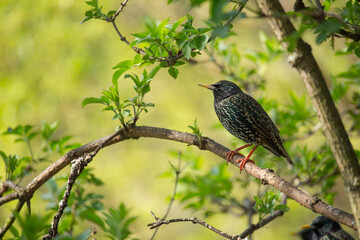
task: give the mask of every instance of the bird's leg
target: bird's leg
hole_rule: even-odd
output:
[[[236,149],[232,151],[227,152],[225,155],[227,157],[227,161],[226,164],[228,165],[229,160],[232,159],[235,154],[239,152],[237,151],[239,151],[245,148],[254,145],[252,144],[247,144],[243,146]],[[245,155],[240,154],[241,155],[242,155],[243,158],[244,156]]]
[[[239,166],[240,170],[240,174],[241,172],[244,168],[246,163],[249,161],[253,163],[255,162],[251,160],[250,157],[256,149],[258,146],[259,145],[255,145],[246,158],[241,159],[237,160],[237,163],[240,162]]]

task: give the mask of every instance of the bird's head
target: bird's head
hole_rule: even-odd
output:
[[[312,226],[318,229],[319,229],[320,232],[325,233],[335,232],[341,229],[341,226],[336,222],[331,219],[324,216],[320,216],[316,218],[315,218],[311,225]]]
[[[218,101],[240,93],[242,93],[242,91],[237,85],[232,82],[226,80],[222,80],[212,85],[202,85],[200,84],[198,85],[209,89],[212,90],[213,93],[215,98],[215,101]]]
[[[311,224],[312,225],[305,225],[301,227],[307,229],[312,229],[320,234],[320,236],[323,236],[328,234],[332,232],[335,232],[341,229],[341,226],[336,222],[324,216],[317,216],[319,217],[315,218]]]

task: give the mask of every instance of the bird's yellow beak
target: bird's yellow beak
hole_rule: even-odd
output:
[[[304,229],[308,229],[313,228],[308,224],[304,225],[303,225],[300,227]]]
[[[212,90],[216,88],[215,87],[211,85],[205,85],[199,84],[199,86]]]

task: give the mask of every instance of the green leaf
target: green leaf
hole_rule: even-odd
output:
[[[141,38],[136,38],[129,46],[131,47],[137,44],[146,42],[151,43],[161,43],[161,40],[159,38],[155,38],[151,37],[147,36],[149,37]]]
[[[0,149],[0,154],[3,159],[3,160],[5,164],[5,166],[8,165],[8,158],[6,154],[2,151]]]
[[[181,18],[175,22],[172,26],[171,31],[175,32],[182,22],[186,20],[184,19],[188,18],[185,16]]]
[[[317,44],[321,44],[324,41],[332,34],[337,32],[343,24],[341,21],[336,18],[332,17],[331,17],[324,21],[316,27],[315,32],[319,34],[318,35],[316,38],[316,42]]]
[[[357,47],[354,51],[355,55],[359,58],[360,58],[360,46],[358,49]]]
[[[77,235],[76,235],[75,239],[78,240],[88,240],[89,238],[90,235],[91,237],[92,230],[90,229],[86,229],[85,231]],[[73,238],[70,239],[73,240]]]
[[[203,34],[207,32],[212,31],[212,28],[205,28],[204,27],[196,29],[202,34]]]
[[[114,115],[112,119],[113,120],[119,119],[123,119],[123,116],[118,113],[114,114]]]
[[[178,69],[171,66],[168,70],[168,72],[175,80],[177,77],[178,73]]]
[[[170,18],[170,17],[166,19],[159,24],[157,28],[156,32],[162,35],[164,31],[164,29]]]
[[[349,85],[345,83],[338,81],[337,80],[335,77],[331,77],[330,79],[332,82],[333,86],[331,90],[331,95],[334,101],[337,102],[346,94],[349,88]]]
[[[191,50],[190,44],[191,43],[187,42],[183,45],[182,51],[185,58],[188,59],[190,58],[192,49]]]
[[[183,61],[177,61],[173,66],[175,67],[180,66],[185,64],[185,62]]]
[[[80,216],[82,219],[86,219],[96,224],[102,228],[106,227],[103,221],[97,214],[94,210],[90,209],[88,209],[86,210],[81,212],[80,215]]]
[[[283,204],[280,204],[276,206],[274,210],[280,210],[286,212],[290,210],[291,209],[287,206]]]
[[[17,135],[22,136],[24,133],[24,127],[21,125],[17,126],[14,129],[9,127],[6,132],[2,133],[5,135],[9,135],[11,134],[13,135]]]
[[[195,45],[195,47],[199,50],[201,50],[205,48],[208,42],[208,36],[206,35],[203,35],[195,37],[194,41]]]
[[[142,56],[141,54],[138,54],[134,57],[133,64],[139,64],[141,62]]]
[[[105,111],[114,111],[115,110],[113,106],[108,106],[104,108],[103,107],[102,112]]]
[[[201,142],[202,134],[202,133],[199,128],[197,124],[197,119],[194,120],[194,124],[193,126],[189,125],[188,128],[190,128],[193,132],[198,138],[199,142]]]
[[[117,12],[113,10],[112,10],[107,13],[107,17],[110,18]]]
[[[112,68],[115,69],[125,67],[132,67],[134,64],[132,60],[125,60],[127,61],[123,61],[119,63],[115,66]]]
[[[98,6],[98,1],[96,0],[92,0],[90,1],[85,1],[86,4],[95,8]]]
[[[20,235],[19,236],[19,231],[12,225],[10,228],[10,232],[12,233],[15,238],[20,239],[19,237]]]
[[[118,84],[118,82],[117,82],[121,75],[126,72],[126,71],[130,69],[129,67],[121,67],[116,71],[115,71],[112,78],[112,82],[114,86],[117,86]]]
[[[87,97],[89,98],[85,98],[82,102],[82,107],[83,107],[89,104],[98,103],[103,104],[103,101],[101,99],[93,97]]]
[[[159,65],[157,66],[151,70],[149,74],[148,79],[153,79],[154,77],[161,68],[161,66]]]
[[[129,110],[124,110],[123,117],[126,117],[131,115],[131,111]]]
[[[104,95],[100,97],[101,101],[105,104],[108,105],[110,105],[110,100],[106,95],[105,97]],[[103,92],[104,94],[104,91]]]

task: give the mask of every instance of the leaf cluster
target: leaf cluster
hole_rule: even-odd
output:
[[[86,4],[92,7],[91,9],[85,12],[85,19],[80,23],[83,23],[87,21],[93,19],[108,20],[117,12],[113,10],[112,10],[105,14],[102,10],[103,6],[99,6],[98,0],[92,0],[88,1],[85,1]]]
[[[42,123],[40,129],[35,130],[33,125],[19,125],[13,128],[9,128],[2,135],[11,135],[16,136],[15,143],[25,143],[28,151],[29,151],[29,156],[23,156],[21,157],[15,154],[7,154],[3,151],[0,150],[0,154],[5,164],[5,179],[13,181],[18,180],[20,181],[23,177],[30,174],[33,170],[33,164],[34,164],[48,160],[49,156],[54,153],[62,154],[81,145],[77,143],[69,143],[71,136],[54,137],[55,133],[58,128],[60,123],[57,121],[49,125],[46,121]],[[36,140],[41,140],[37,152],[34,151],[33,144],[38,142]]]
[[[146,94],[150,91],[150,83],[151,81],[159,70],[160,66],[155,67],[153,70],[148,73],[145,69],[139,77],[137,74],[126,74],[123,78],[130,78],[134,84],[133,88],[137,94],[133,97],[120,101],[118,80],[122,74],[138,63],[138,59],[139,58],[135,57],[134,61],[129,60],[121,62],[113,68],[118,70],[116,70],[113,76],[112,86],[110,86],[108,90],[103,90],[101,98],[91,97],[85,98],[82,102],[83,107],[89,104],[101,104],[106,106],[101,111],[110,111],[114,113],[113,120],[118,119],[123,127],[135,126],[136,123],[140,115],[143,111],[147,112],[149,107],[154,107],[154,103],[148,103],[144,102],[144,98]]]
[[[268,214],[273,215],[273,213],[277,210],[286,211],[284,212],[289,211],[289,207],[283,204],[279,203],[281,200],[280,193],[275,193],[271,191],[270,191],[263,193],[263,196],[259,197],[258,196],[254,196],[255,203],[254,208],[257,213],[258,213],[259,221],[260,223]]]
[[[197,123],[197,119],[195,119],[194,122],[193,126],[189,125],[188,128],[190,128],[194,134],[198,137],[199,142],[201,143],[202,133],[199,128]]]

